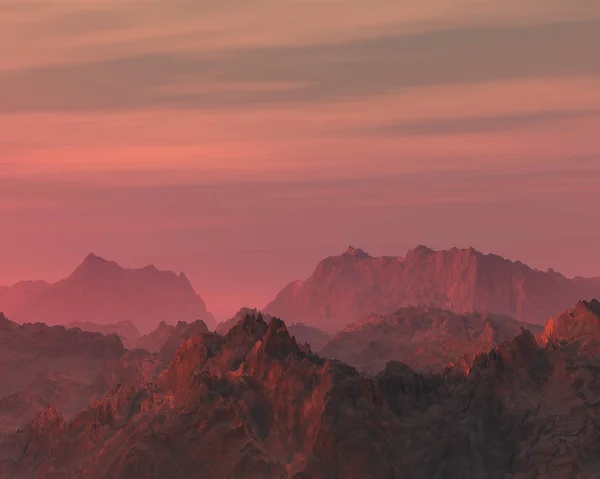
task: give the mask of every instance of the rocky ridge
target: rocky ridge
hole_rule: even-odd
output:
[[[600,417],[598,413],[600,376],[597,302],[580,303],[537,337],[527,329],[476,357],[466,368],[453,366],[434,376],[420,375],[402,363],[391,361],[379,375],[366,377],[339,361],[322,359],[299,347],[282,321],[274,318],[267,323],[260,314],[246,316],[224,336],[209,332],[185,339],[167,369],[153,384],[138,387],[120,383],[67,424],[53,408],[43,411],[26,429],[0,440],[0,475],[7,478],[37,478],[56,477],[89,478],[257,478],[261,477],[305,479],[388,477],[427,478],[462,478],[595,477],[600,467],[599,443]]]

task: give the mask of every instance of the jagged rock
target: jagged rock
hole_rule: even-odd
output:
[[[600,369],[585,351],[600,342],[590,328],[576,329],[584,336],[541,344],[529,330],[522,329],[513,337],[476,356],[466,372],[450,369],[430,377],[419,374],[403,363],[391,362],[375,377],[367,377],[337,360],[325,360],[301,351],[281,321],[274,319],[267,324],[259,314],[249,314],[225,335],[206,333],[186,339],[179,347],[165,375],[156,383],[138,387],[119,385],[83,411],[65,427],[54,412],[47,412],[21,432],[0,439],[0,476],[10,478],[72,477],[77,479],[178,477],[321,479],[337,478],[404,478],[415,479],[458,478],[596,477],[600,465],[597,407],[600,395]],[[591,326],[590,308],[577,306],[567,320]],[[53,442],[40,441],[35,448],[27,448],[33,430],[53,431]]]

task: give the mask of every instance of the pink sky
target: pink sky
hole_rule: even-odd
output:
[[[354,243],[373,254],[401,254],[420,242],[436,248],[475,246],[543,269],[552,267],[569,275],[600,275],[600,55],[600,14],[596,0],[413,1],[365,0],[148,1],[62,1],[6,0],[0,3],[0,246],[0,284],[38,278],[54,280],[66,275],[91,251],[133,268],[153,262],[159,268],[185,271],[212,311],[224,318],[244,305],[262,307],[289,281],[310,275],[317,261]]]

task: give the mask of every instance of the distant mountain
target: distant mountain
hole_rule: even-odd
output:
[[[124,341],[131,340],[135,340],[139,338],[141,334],[135,325],[129,321],[120,321],[122,322],[107,324],[100,324],[88,322],[75,322],[67,325],[68,328],[78,328],[85,331],[98,332],[104,335],[115,334],[119,336]]]
[[[377,376],[365,376],[339,361],[322,359],[300,348],[280,319],[265,321],[261,315],[248,314],[225,334],[206,333],[188,338],[180,345],[167,369],[151,382],[139,380],[116,382],[103,395],[69,421],[54,404],[43,409],[20,431],[0,436],[0,478],[115,478],[126,479],[175,478],[252,479],[405,478],[410,479],[515,478],[597,478],[600,465],[598,426],[600,422],[600,302],[582,302],[550,322],[538,340],[530,330],[520,329],[517,335],[478,355],[464,367],[450,367],[435,375],[422,375],[400,362],[389,362]],[[421,319],[398,321],[409,329]],[[441,335],[446,326],[441,321],[433,331]],[[462,321],[470,335],[471,319]],[[482,334],[494,336],[494,329],[485,328]],[[449,324],[457,323],[456,318],[447,316]]]
[[[329,257],[320,262],[311,277],[303,281],[296,281],[286,286],[266,308],[265,312],[291,322],[300,322],[329,331],[338,331],[348,324],[374,313],[388,314],[402,307],[414,306],[440,308],[460,313],[482,311],[510,316],[520,321],[541,324],[549,317],[556,315],[581,299],[600,295],[600,278],[569,278],[551,270],[544,272],[533,269],[519,262],[513,262],[496,255],[481,253],[473,249],[454,249],[443,251],[436,251],[420,245],[402,257],[373,257],[362,250],[350,247],[342,255]]]
[[[445,310],[413,307],[401,309],[390,315],[374,315],[349,325],[336,335],[320,349],[319,354],[325,357],[340,360],[364,372],[375,374],[383,370],[389,361],[400,361],[420,373],[433,373],[442,371],[453,364],[470,363],[476,355],[486,352],[520,333],[521,328],[529,329],[536,335],[542,331],[542,326],[522,323],[505,316],[474,313],[461,315]]]
[[[315,327],[309,326],[303,323],[291,323],[288,329],[291,335],[294,337],[298,344],[309,344],[313,352],[320,352],[323,347],[331,338],[330,334],[322,330]]]
[[[145,334],[134,340],[128,340],[124,341],[125,346],[129,349],[133,350],[138,349],[143,349],[151,353],[158,353],[172,334],[176,326],[161,321],[157,327],[149,333]]]
[[[178,275],[169,271],[159,271],[153,265],[138,269],[127,269],[90,253],[69,277],[52,284],[37,282],[23,282],[11,287],[0,288],[0,310],[17,322],[42,321],[47,324],[94,323],[100,325],[113,324],[128,321],[133,323],[142,330],[150,330],[163,321],[167,322],[204,320],[210,327],[214,327],[214,318],[207,310],[205,304],[183,273]]]

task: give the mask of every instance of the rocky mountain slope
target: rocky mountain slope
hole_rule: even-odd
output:
[[[206,309],[205,304],[183,273],[178,275],[168,271],[159,271],[153,266],[137,269],[125,269],[114,263],[90,253],[69,277],[52,284],[41,282],[23,282],[11,287],[0,288],[0,310],[19,323],[41,321],[47,324],[94,323],[101,325],[118,323],[126,321],[132,322],[141,330],[150,331],[162,321],[170,322],[204,320],[210,327],[214,327],[214,318]]]
[[[389,361],[398,361],[404,363],[416,371],[422,373],[433,373],[442,371],[451,364],[465,364],[471,362],[476,355],[486,352],[519,334],[522,327],[528,329],[535,334],[541,333],[543,326],[522,323],[505,316],[475,313],[459,315],[452,312],[438,309],[413,307],[401,309],[390,315],[373,315],[363,320],[350,324],[319,349],[319,354],[325,357],[338,359],[364,372],[376,374],[382,370]]]
[[[300,349],[280,320],[271,319],[268,325],[260,315],[248,315],[224,336],[212,333],[190,337],[179,347],[167,370],[152,384],[141,386],[120,383],[68,423],[53,405],[41,412],[21,431],[0,438],[0,476],[4,478],[160,478],[292,478],[296,479],[373,478],[594,478],[600,468],[600,412],[600,302],[582,303],[549,323],[537,339],[528,329],[477,357],[465,367],[454,366],[435,376],[422,376],[401,363],[391,361],[379,375],[368,378],[340,362],[322,359]]]
[[[343,254],[327,258],[320,262],[312,275],[304,281],[296,281],[285,287],[265,309],[265,313],[282,318],[288,322],[300,322],[332,332],[338,331],[348,324],[372,314],[388,314],[402,307],[415,306],[439,308],[462,313],[478,311],[505,315],[524,322],[542,324],[548,317],[557,315],[581,299],[600,296],[600,279],[568,278],[551,270],[544,272],[533,269],[519,262],[513,262],[495,255],[486,255],[471,249],[453,249],[445,251],[436,251],[420,245],[402,257],[372,257],[360,249],[349,247]]]

